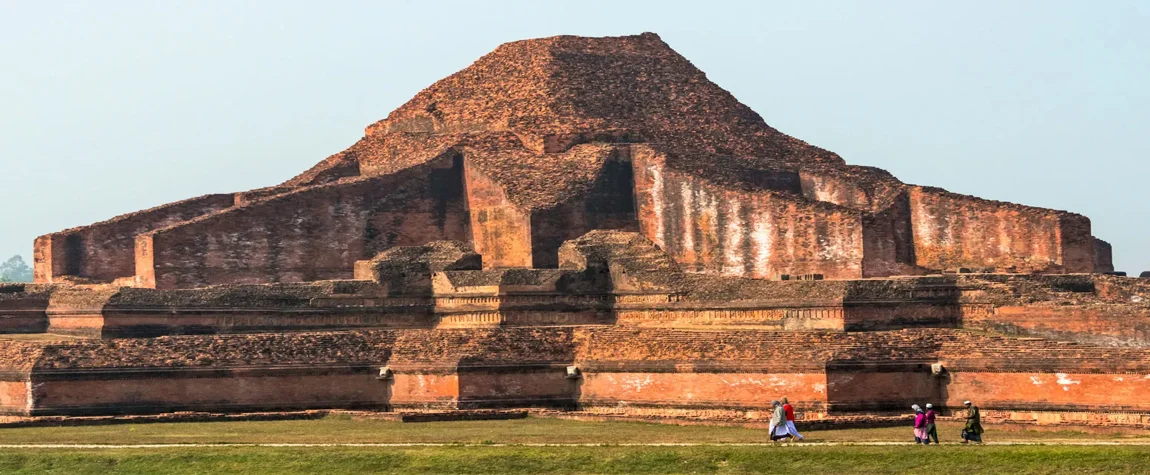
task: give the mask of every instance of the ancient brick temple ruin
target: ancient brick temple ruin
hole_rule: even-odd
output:
[[[649,32],[620,38],[555,37],[509,43],[424,90],[383,120],[368,126],[362,140],[279,186],[238,193],[202,196],[39,237],[35,242],[35,284],[0,284],[0,332],[73,335],[81,339],[0,339],[0,411],[24,416],[352,408],[404,411],[437,409],[542,407],[608,416],[760,420],[770,400],[787,395],[807,420],[906,411],[912,402],[955,408],[965,399],[977,400],[989,417],[1027,421],[1150,425],[1150,280],[1113,276],[1109,245],[1093,236],[1086,216],[983,199],[903,182],[881,169],[850,165],[837,155],[780,133]]]

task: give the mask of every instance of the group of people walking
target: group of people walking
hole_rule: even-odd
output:
[[[772,442],[785,439],[792,440],[803,440],[804,438],[797,430],[794,422],[795,418],[794,407],[789,403],[788,398],[784,397],[780,400],[771,401],[773,410],[769,428],[770,438]]]
[[[939,413],[934,409],[932,404],[928,403],[924,409],[916,404],[911,407],[915,411],[914,424],[914,436],[916,444],[930,445],[932,439],[935,444],[939,443],[936,424],[936,419]],[[962,443],[966,444],[971,442],[982,443],[981,435],[984,431],[981,425],[979,409],[968,400],[964,402],[966,422],[961,434]]]
[[[804,440],[804,437],[796,430],[794,408],[784,396],[781,400],[772,401],[772,414],[769,426],[770,441],[774,442],[782,440]],[[916,444],[928,445],[932,443],[939,444],[936,422],[939,412],[935,410],[932,404],[927,403],[925,409],[916,404],[911,407],[915,411],[914,422],[914,437]],[[961,434],[962,443],[982,443],[983,428],[981,424],[979,408],[967,400],[964,404],[965,424]]]
[[[925,412],[918,404],[912,405],[912,409],[915,411],[914,424],[914,436],[916,444],[930,445],[932,437],[935,444],[939,443],[935,421],[939,413],[933,409],[933,404],[927,403]]]

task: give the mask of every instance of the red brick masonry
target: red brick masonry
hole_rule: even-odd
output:
[[[594,229],[640,231],[692,272],[770,278],[783,274],[821,274],[828,279],[912,275],[963,268],[1015,272],[1074,273],[1112,270],[1109,246],[1091,236],[1089,219],[1077,214],[985,200],[933,188],[907,185],[883,170],[846,164],[839,156],[776,131],[652,33],[635,36],[608,38],[555,37],[507,43],[467,68],[428,87],[383,120],[369,126],[362,140],[280,186],[227,195],[209,195],[37,238],[34,256],[37,282],[111,283],[166,289],[229,283],[301,282],[351,277],[351,265],[392,247],[446,239],[466,241],[487,258],[486,267],[556,267],[558,245]]]
[[[0,340],[0,411],[16,415],[152,414],[186,410],[235,412],[348,408],[383,409],[554,408],[588,415],[760,420],[769,401],[787,395],[807,419],[904,411],[913,402],[954,408],[963,399],[977,400],[987,413],[1015,420],[1150,425],[1150,281],[1093,274],[1112,270],[1110,245],[1092,236],[1089,218],[1072,213],[992,201],[902,182],[884,170],[847,164],[840,156],[781,133],[651,33],[617,38],[554,37],[509,43],[422,91],[386,118],[367,127],[361,140],[281,185],[238,193],[203,196],[40,237],[35,241],[35,284],[0,285],[0,332],[83,336],[67,342]]]

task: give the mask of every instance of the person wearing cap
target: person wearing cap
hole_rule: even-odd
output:
[[[785,415],[785,425],[787,432],[790,436],[799,440],[803,440],[804,438],[797,430],[795,423],[795,414],[793,406],[789,402],[787,398],[783,397],[781,400]]]
[[[914,436],[916,444],[923,444],[926,437],[925,426],[925,416],[920,406],[916,404],[911,407],[915,411],[914,422]]]
[[[934,410],[933,405],[929,403],[926,404],[925,421],[926,425],[925,428],[926,436],[924,440],[927,445],[929,445],[932,437],[935,444],[939,444],[937,433],[937,429],[935,423],[938,412]]]
[[[985,431],[981,425],[979,408],[971,403],[972,402],[968,400],[963,403],[966,409],[966,423],[962,432],[962,443],[966,444],[972,441],[980,444],[982,443],[981,434]]]

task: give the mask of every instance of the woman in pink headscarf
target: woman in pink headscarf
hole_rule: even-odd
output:
[[[914,435],[916,444],[930,444],[926,430],[926,417],[923,411],[919,405],[916,404],[911,407],[915,411],[914,426]]]

